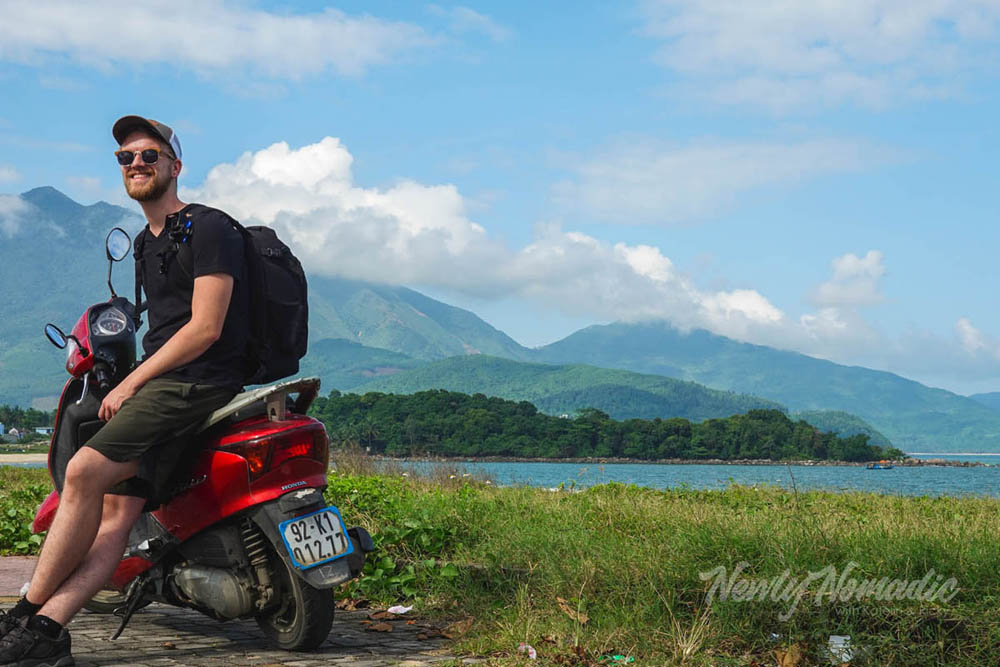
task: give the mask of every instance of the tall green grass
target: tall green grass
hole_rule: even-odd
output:
[[[24,555],[37,553],[41,543],[41,537],[32,535],[30,528],[35,512],[43,499],[51,490],[51,483],[48,473],[45,469],[26,469],[9,466],[0,466],[0,556],[9,555]]]
[[[850,635],[857,649],[854,663],[887,665],[1000,664],[1000,630],[994,605],[1000,595],[1000,517],[995,499],[906,497],[856,493],[792,492],[781,489],[733,486],[723,491],[655,490],[612,483],[577,493],[555,493],[533,488],[500,488],[450,478],[445,486],[397,476],[371,476],[341,473],[332,475],[328,496],[352,520],[388,537],[381,552],[396,566],[365,592],[383,602],[406,597],[392,581],[392,574],[414,565],[419,581],[418,604],[425,612],[476,618],[471,631],[459,641],[460,648],[479,654],[498,653],[517,660],[520,641],[533,645],[546,661],[568,660],[581,654],[595,662],[603,655],[630,655],[651,664],[774,664],[773,652],[797,644],[811,662],[821,662],[830,635]],[[710,583],[698,575],[723,566],[729,574],[739,562],[747,562],[741,576],[750,580],[770,579],[786,572],[799,579],[830,566],[854,579],[919,581],[932,570],[931,584],[954,576],[959,591],[949,601],[841,599],[814,601],[823,579],[813,582],[788,619],[789,601],[705,600]],[[421,571],[420,563],[429,556],[456,564],[457,576],[443,577]],[[423,550],[418,539],[398,539],[397,527],[408,522],[417,532],[438,535]]]
[[[528,488],[503,488],[446,471],[432,481],[393,468],[374,472],[363,460],[339,459],[339,470],[330,475],[326,497],[340,508],[347,524],[362,524],[374,534],[381,550],[369,558],[365,576],[337,593],[341,596],[365,597],[379,604],[413,602],[417,613],[445,625],[458,619],[474,619],[452,649],[495,658],[504,664],[529,661],[516,649],[522,641],[536,647],[541,664],[587,664],[607,655],[633,656],[638,664],[775,664],[774,652],[796,647],[804,652],[807,664],[829,663],[823,651],[830,635],[850,635],[857,649],[854,664],[899,665],[1000,665],[1000,625],[996,609],[1000,594],[1000,518],[996,499],[911,497],[734,486],[722,491],[655,490],[613,483],[574,493]],[[839,577],[851,563],[853,579],[921,580],[930,570],[957,579],[958,591],[950,601],[850,599],[838,600],[803,598],[788,619],[789,601],[706,600],[710,583],[698,575],[721,566],[729,573],[742,561],[746,580],[770,579],[786,572],[797,579],[832,565]],[[6,512],[14,498],[0,492],[0,512]],[[822,582],[817,580],[808,589],[815,594]],[[0,476],[4,490],[12,477]]]

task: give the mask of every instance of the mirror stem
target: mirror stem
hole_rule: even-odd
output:
[[[117,296],[112,283],[112,272],[114,261],[109,258],[109,265],[107,282],[111,293],[111,298],[116,298]]]

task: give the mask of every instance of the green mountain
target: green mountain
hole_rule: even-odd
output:
[[[437,301],[405,287],[383,285],[309,275],[310,303],[310,339],[338,338],[357,342],[369,347],[386,349],[419,359],[431,360],[466,354],[488,354],[517,357],[529,352],[505,334],[489,325],[472,313]]]
[[[355,388],[354,392],[375,392],[409,394],[430,389],[443,389],[470,394],[480,393],[510,400],[527,400],[546,413],[570,415],[583,408],[596,408],[616,419],[683,417],[693,421],[729,416],[753,409],[784,409],[776,403],[756,397],[709,389],[692,382],[686,382],[655,375],[643,375],[632,372],[580,365],[555,365],[520,362],[482,355],[451,358],[426,364],[411,370],[375,380]]]
[[[792,352],[739,342],[699,330],[685,334],[665,323],[617,324],[589,327],[535,352],[538,360],[554,363],[579,363],[663,375],[696,382],[715,388],[751,394],[778,401],[793,411],[840,410],[859,416],[890,439],[895,446],[906,451],[1000,451],[1000,413],[968,398],[940,389],[931,388],[891,373],[842,365]]]

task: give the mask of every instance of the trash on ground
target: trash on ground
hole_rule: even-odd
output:
[[[529,659],[533,660],[537,658],[537,653],[534,647],[524,642],[521,642],[518,648],[519,652],[528,654]]]
[[[619,654],[609,655],[605,654],[600,656],[598,662],[606,662],[614,664],[625,664],[634,662],[634,657]]]
[[[839,664],[848,663],[853,660],[855,651],[849,635],[830,635],[827,647],[830,654],[830,659],[833,664]]]
[[[413,609],[413,606],[405,606],[397,605],[395,606],[389,607],[386,611],[391,614],[398,615],[406,614]]]

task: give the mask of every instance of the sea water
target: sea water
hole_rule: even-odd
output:
[[[499,485],[525,485],[549,488],[584,488],[598,484],[617,482],[661,489],[683,487],[699,489],[724,489],[730,484],[753,485],[773,485],[798,490],[819,489],[837,491],[858,491],[910,495],[973,495],[1000,496],[1000,466],[961,467],[932,465],[894,468],[889,470],[869,470],[862,466],[745,465],[709,464],[633,464],[506,462],[486,462],[464,463],[449,462],[444,465],[461,469],[461,474],[482,475]],[[427,462],[406,462],[404,466],[423,471],[438,464]]]

